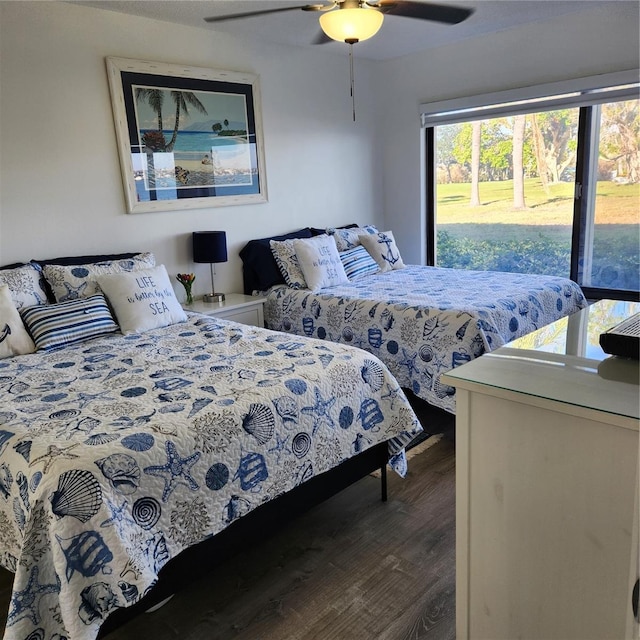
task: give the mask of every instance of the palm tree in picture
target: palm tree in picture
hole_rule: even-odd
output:
[[[174,128],[172,136],[166,147],[166,151],[172,152],[177,138],[181,114],[183,112],[185,116],[189,116],[189,105],[193,107],[202,114],[207,115],[207,111],[205,107],[193,92],[185,91],[171,91],[171,95],[176,107],[175,113]]]
[[[149,137],[145,134],[141,137],[144,144],[151,150],[158,151],[163,151],[166,144],[162,133],[163,129],[163,117],[164,91],[159,89],[146,88],[142,87],[137,87],[135,93],[137,101],[147,101],[157,118],[157,132]]]

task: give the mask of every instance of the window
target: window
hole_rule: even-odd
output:
[[[588,297],[637,299],[640,286],[640,103],[637,82],[603,89],[560,93],[555,84],[550,97],[530,97],[542,88],[528,88],[529,97],[516,94],[512,100],[499,100],[500,94],[476,97],[476,107],[447,103],[423,106],[423,122],[427,126],[428,208],[428,263],[446,267],[569,276],[580,284]]]

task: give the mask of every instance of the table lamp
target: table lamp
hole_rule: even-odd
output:
[[[192,233],[193,245],[193,259],[195,263],[209,263],[211,272],[211,292],[203,295],[203,302],[208,303],[221,302],[225,300],[225,294],[215,292],[214,279],[214,264],[217,263],[227,262],[226,231],[200,231]]]

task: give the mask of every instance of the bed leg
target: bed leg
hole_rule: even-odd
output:
[[[386,503],[387,499],[387,466],[386,461],[381,467],[381,501]]]

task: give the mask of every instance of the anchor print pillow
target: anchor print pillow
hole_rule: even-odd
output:
[[[52,290],[57,302],[73,299],[88,297],[100,292],[100,288],[97,283],[98,277],[103,275],[136,271],[142,269],[155,267],[155,256],[151,253],[141,253],[130,258],[106,261],[80,265],[66,265],[46,264],[42,267],[44,275]]]
[[[99,276],[96,281],[107,297],[114,310],[120,328],[123,334],[138,333],[186,321],[187,317],[176,297],[164,265],[160,265],[152,269],[144,269],[132,272]]]
[[[36,265],[30,264],[27,264],[13,268],[0,270],[0,285],[8,285],[9,293],[17,309],[27,306],[47,303],[47,296],[42,277],[42,273]]]
[[[401,269],[405,267],[391,231],[388,231],[359,237],[362,244],[380,267],[381,271],[387,271]]]
[[[26,330],[14,303],[11,297],[8,285],[0,285],[0,359],[10,357],[16,355],[23,355],[35,351],[35,346],[33,341]]]

